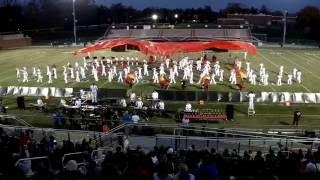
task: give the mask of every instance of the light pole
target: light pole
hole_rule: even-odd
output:
[[[179,15],[178,14],[174,14],[175,22],[176,25],[177,23],[177,22]]]
[[[77,21],[76,18],[75,1],[77,0],[72,0],[73,2],[73,14],[72,12],[73,16],[73,23],[74,29],[73,27],[74,31],[74,42],[76,46],[77,43],[77,36],[76,21]]]
[[[286,41],[286,30],[287,26],[286,28],[287,22],[287,15],[288,11],[286,10],[284,11],[283,24],[283,38],[282,47],[285,45]]]
[[[156,25],[157,23],[158,15],[157,14],[153,14],[152,17],[152,18],[155,22]]]

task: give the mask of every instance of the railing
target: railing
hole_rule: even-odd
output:
[[[95,164],[99,164],[104,160],[105,156],[105,152],[106,153],[109,151],[113,151],[113,148],[109,147],[104,147],[106,148],[100,148],[96,150],[93,150],[91,153],[91,160],[95,162],[97,163]]]
[[[177,134],[174,132],[179,129],[188,131],[203,132],[209,131],[211,133],[215,132],[216,133],[222,134],[230,136],[241,136],[248,135],[262,137],[269,137],[288,138],[301,139],[305,139],[305,137],[295,136],[291,136],[283,134],[277,134],[271,132],[281,132],[286,133],[286,131],[290,132],[295,131],[300,133],[305,131],[304,130],[298,129],[270,129],[268,132],[270,133],[265,133],[261,130],[256,131],[258,130],[242,129],[237,129],[229,128],[231,129],[226,128],[226,129],[208,127],[206,126],[196,126],[190,125],[186,128],[181,128],[179,124],[174,123],[170,124],[145,123],[129,123],[131,124],[126,123],[128,124],[123,124],[115,128],[110,130],[109,134],[115,133],[121,131],[126,128],[129,127],[152,127],[156,129],[169,128],[173,129],[172,134]],[[313,140],[318,140],[318,138],[314,138]]]
[[[65,168],[66,163],[70,160],[76,160],[76,159],[79,160],[79,155],[82,161],[78,162],[77,160],[77,165],[79,166],[80,165],[85,165],[87,164],[87,160],[86,162],[84,155],[86,154],[83,152],[77,152],[73,153],[70,153],[64,154],[61,161],[62,163],[62,167]],[[73,156],[75,158],[66,159]],[[69,160],[66,162],[64,161]]]
[[[262,151],[267,151],[270,149],[276,150],[280,150],[285,148],[289,150],[306,149],[314,149],[317,142],[310,140],[287,139],[269,138],[231,138],[233,139],[222,137],[203,137],[185,136],[175,135],[177,136],[169,135],[158,135],[154,138],[156,138],[156,147],[161,145],[174,147],[175,150],[186,149],[193,145],[201,149],[206,148],[214,148],[218,151],[222,151],[227,148],[228,149],[236,149],[240,152],[244,152],[245,150]]]
[[[101,132],[90,131],[72,130],[58,129],[44,128],[40,128],[30,127],[20,126],[4,125],[0,124],[0,127],[4,129],[4,131],[6,131],[8,135],[13,136],[17,135],[21,132],[24,132],[28,130],[33,132],[33,138],[34,138],[39,141],[44,137],[54,136],[59,143],[64,140],[68,140],[77,142],[82,141],[83,138],[90,138],[96,140],[102,146],[104,146],[105,141],[106,142],[107,138],[106,134],[105,134]]]
[[[177,149],[181,148],[181,143],[177,147],[177,142],[183,142],[185,149],[186,148],[193,143],[201,144],[201,147],[209,147],[210,144],[215,144],[215,148],[228,147],[233,147],[234,149],[238,149],[241,147],[243,149],[258,149],[262,151],[268,150],[269,148],[280,149],[280,146],[285,147],[289,149],[295,149],[300,148],[311,149],[320,145],[320,138],[312,138],[295,136],[283,134],[275,134],[271,132],[279,130],[275,130],[267,131],[270,133],[265,133],[260,130],[249,132],[248,129],[243,130],[241,129],[223,129],[206,127],[192,126],[185,127],[181,127],[177,124],[163,124],[142,123],[138,124],[124,124],[120,127],[111,131],[112,132],[118,132],[124,129],[129,129],[125,134],[130,136],[130,130],[137,129],[147,127],[152,127],[153,131],[157,131],[154,129],[160,129],[160,133],[162,128],[168,129],[172,129],[171,135],[163,135],[159,136],[154,133],[155,137],[155,146],[160,145],[160,140],[170,141],[165,144],[161,145],[167,145],[173,146]],[[287,129],[287,131],[291,131],[300,132],[305,130],[293,129]]]
[[[9,119],[14,121],[16,122],[12,122],[15,124],[18,123],[18,125],[22,125],[30,127],[32,127],[32,125],[22,119],[15,116],[3,114],[0,114],[0,119],[8,120]]]
[[[32,164],[36,163],[33,161],[43,161],[48,163],[47,165],[47,169],[50,170],[51,168],[51,163],[48,157],[46,156],[41,156],[43,157],[38,157],[26,158],[18,159],[14,165],[15,168],[20,168],[19,166],[22,162],[29,161],[29,165],[24,165],[24,168],[31,168],[27,170],[29,171],[28,172],[24,172],[24,176],[27,178],[33,178],[36,174],[35,172],[38,170],[34,169],[33,168],[33,167],[37,167],[32,165]],[[26,170],[28,169],[23,169]]]

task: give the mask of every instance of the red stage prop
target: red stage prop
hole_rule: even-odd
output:
[[[252,55],[255,55],[257,51],[256,47],[252,43],[239,41],[223,41],[221,40],[205,42],[155,42],[144,40],[139,40],[123,38],[118,38],[120,39],[105,40],[74,52],[74,55],[76,55],[95,51],[97,50],[108,49],[116,47],[125,45],[129,45],[136,46],[142,53],[146,54],[150,54],[166,56],[171,56],[177,53],[198,52],[213,48],[217,49],[228,50],[240,50],[245,51]]]

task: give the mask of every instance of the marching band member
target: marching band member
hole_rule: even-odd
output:
[[[300,85],[302,81],[301,80],[302,73],[303,72],[299,71],[297,73],[297,81]]]
[[[118,77],[118,82],[123,82],[123,80],[122,73],[124,72],[120,71],[119,70]]]
[[[94,83],[90,86],[92,101],[92,103],[97,103],[97,96],[98,88]]]
[[[280,74],[276,77],[278,78],[277,81],[277,86],[281,86],[282,84],[282,76]]]
[[[142,74],[145,76],[149,76],[148,69],[148,64],[146,63],[144,63],[143,66],[144,73]]]
[[[288,74],[288,77],[287,84],[290,85],[292,84],[292,77],[293,75],[292,74]]]
[[[28,73],[27,68],[25,67],[23,67],[22,74],[23,77],[22,82],[29,82]]]

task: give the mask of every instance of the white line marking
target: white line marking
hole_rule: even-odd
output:
[[[311,93],[312,91],[302,84],[300,84],[304,89]]]
[[[276,64],[263,55],[261,54],[263,53],[259,53],[260,56],[269,62],[276,67],[278,67],[280,66]]]
[[[289,61],[291,60],[286,57],[282,55],[278,55],[282,57],[282,59],[283,59],[290,63],[294,64],[299,67],[301,67],[301,69],[305,69],[304,70],[312,75],[318,79],[320,79],[320,77],[312,72],[306,68],[292,61]]]
[[[261,57],[262,57],[266,60],[268,61],[276,67],[280,66],[274,63],[266,57],[260,53],[259,53]],[[311,92],[312,92],[312,91],[302,84],[300,84],[306,91]],[[276,91],[272,86],[272,88],[276,93]]]
[[[310,62],[314,64],[318,63],[316,62],[314,62],[314,60],[307,56],[303,56],[298,54],[299,53],[293,53],[295,52],[288,51],[288,52],[297,57],[304,58],[302,59],[307,59],[308,60],[307,63],[310,64]]]

